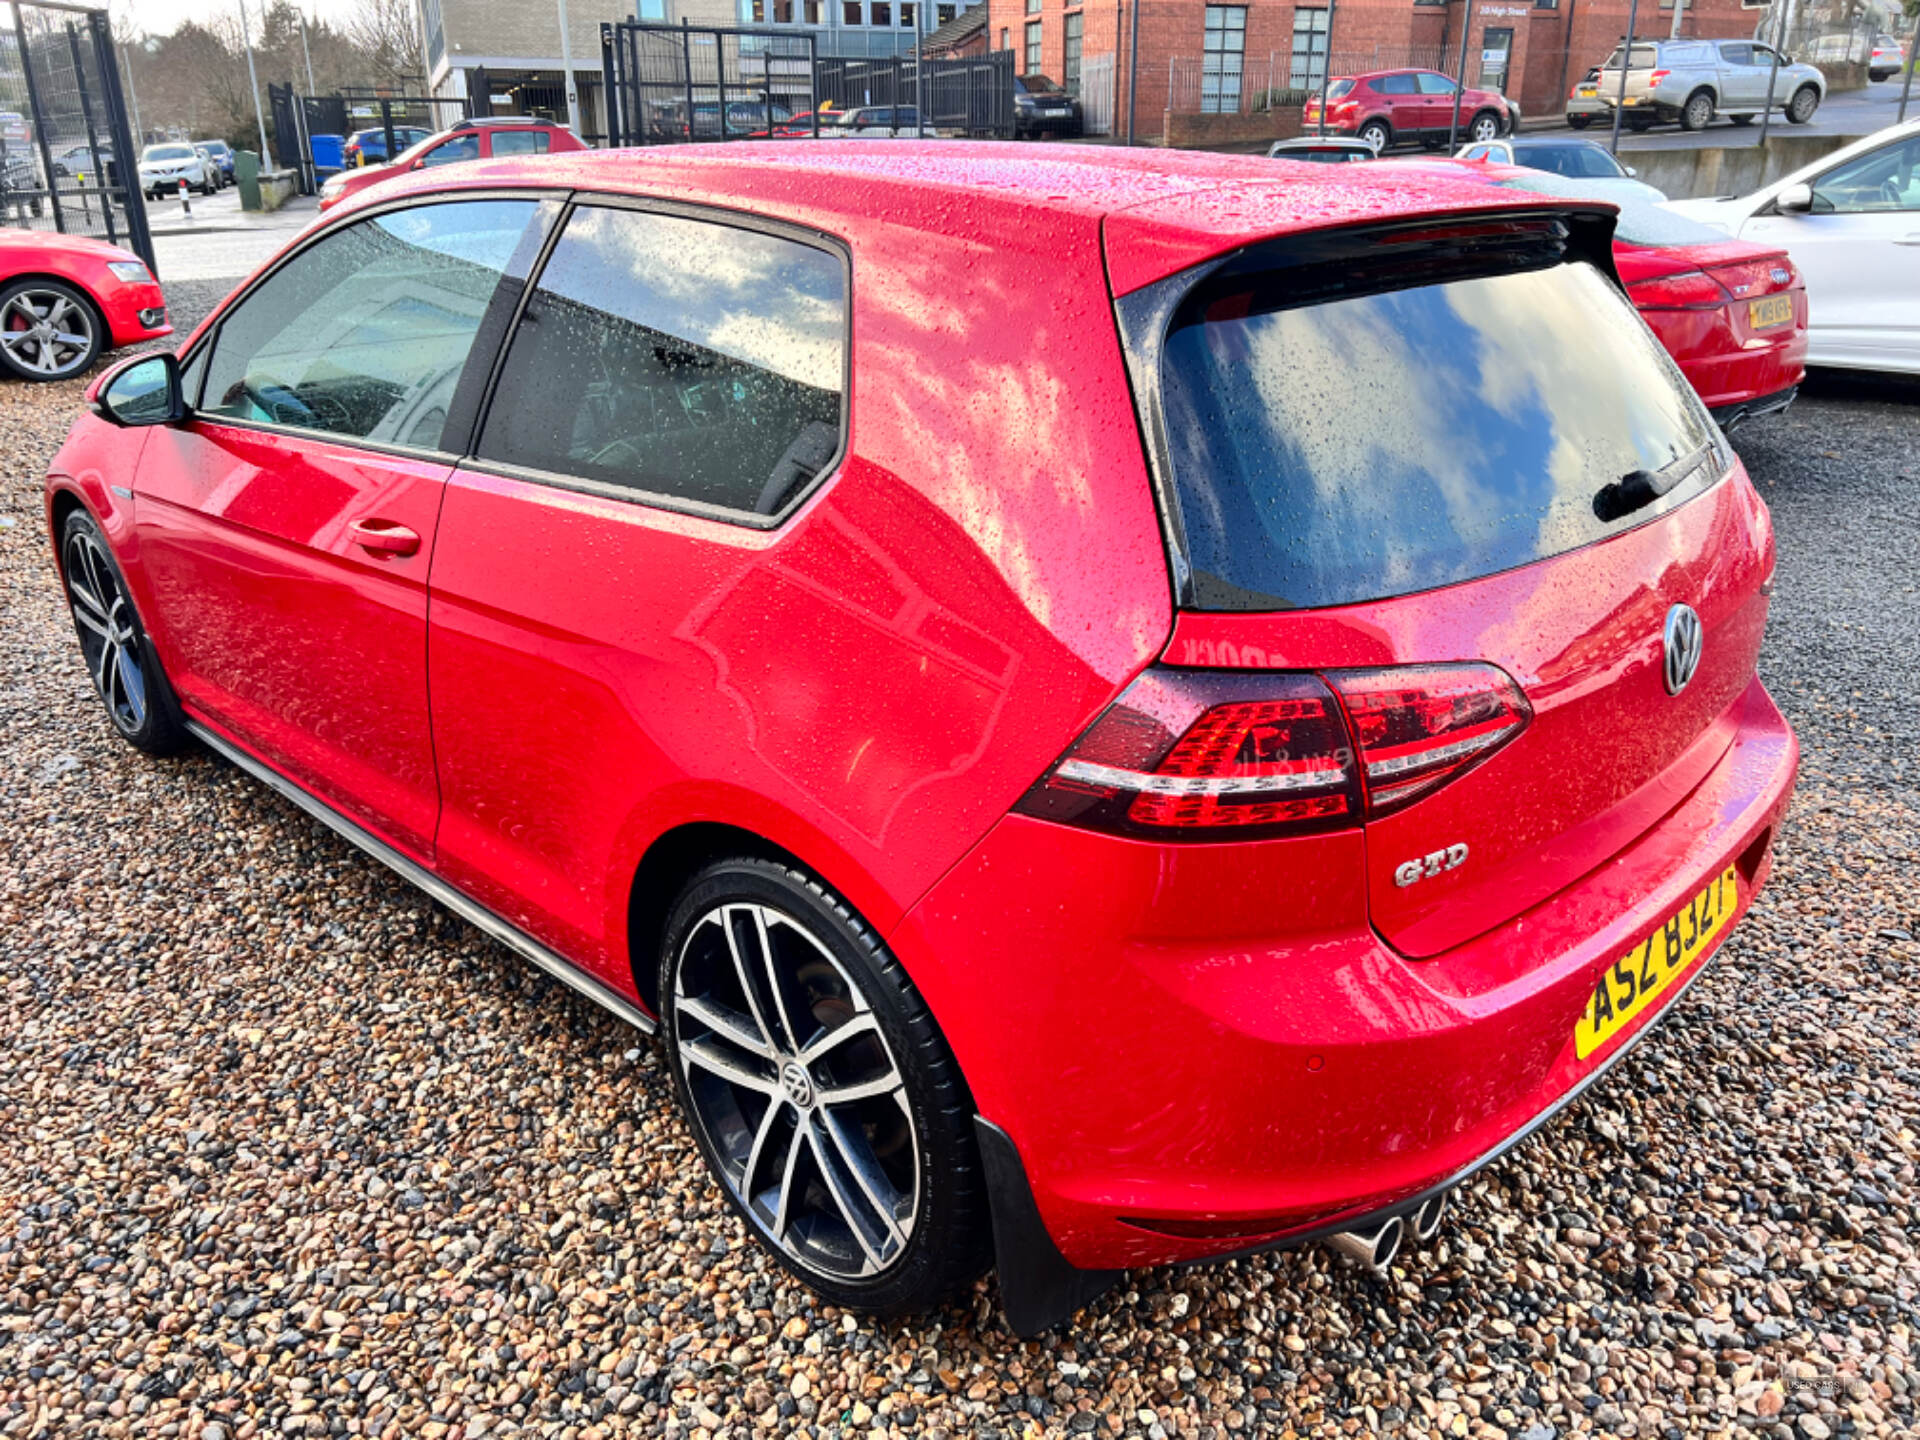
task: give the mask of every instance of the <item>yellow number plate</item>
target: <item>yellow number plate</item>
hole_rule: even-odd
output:
[[[1730,866],[1641,943],[1601,974],[1575,1030],[1577,1058],[1586,1059],[1648,1009],[1711,948],[1712,941],[1725,929],[1739,903],[1736,870]]]
[[[1794,317],[1792,296],[1783,294],[1749,301],[1749,327],[1755,331],[1791,323]]]
[[[1578,97],[1590,99],[1597,97],[1597,87],[1591,86],[1580,86],[1577,91]]]

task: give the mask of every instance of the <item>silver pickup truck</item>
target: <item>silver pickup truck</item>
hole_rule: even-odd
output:
[[[1610,109],[1623,104],[1623,117],[1635,130],[1677,120],[1686,131],[1702,130],[1718,112],[1727,114],[1736,124],[1747,124],[1768,107],[1769,82],[1772,77],[1772,109],[1783,110],[1789,123],[1803,124],[1810,120],[1824,97],[1826,82],[1820,70],[1782,54],[1776,76],[1772,48],[1751,40],[1635,41],[1627,68],[1624,103],[1621,99],[1621,69],[1624,47],[1618,47],[1599,70],[1597,96]]]

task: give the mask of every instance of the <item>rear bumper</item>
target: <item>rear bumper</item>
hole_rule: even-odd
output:
[[[1733,743],[1705,779],[1653,829],[1586,878],[1497,929],[1432,960],[1408,961],[1382,942],[1357,911],[1362,836],[1346,856],[1318,841],[1314,868],[1248,899],[1250,854],[1300,841],[1177,850],[1010,816],[900,924],[892,942],[932,1004],[970,1079],[980,1115],[1007,1136],[1046,1234],[1070,1272],[1194,1261],[1290,1243],[1412,1207],[1425,1193],[1454,1184],[1534,1129],[1645,1034],[1682,984],[1585,1060],[1575,1055],[1574,1029],[1601,974],[1730,864],[1741,873],[1738,921],[1762,882],[1797,771],[1797,740],[1757,679],[1738,700]]]

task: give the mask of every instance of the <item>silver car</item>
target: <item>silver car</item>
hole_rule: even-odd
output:
[[[1635,130],[1677,120],[1685,130],[1700,131],[1720,112],[1745,125],[1767,108],[1771,80],[1773,109],[1783,110],[1789,123],[1803,124],[1810,120],[1824,98],[1826,82],[1820,70],[1781,54],[1775,76],[1773,48],[1750,40],[1635,41],[1626,75],[1623,116]],[[1598,98],[1610,108],[1621,104],[1622,47],[1618,47],[1601,68],[1597,84]]]

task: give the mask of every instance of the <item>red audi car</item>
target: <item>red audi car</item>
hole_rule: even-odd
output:
[[[172,332],[161,287],[140,257],[116,245],[82,236],[0,228],[0,372],[31,382],[67,379],[84,374],[106,350],[168,335]]]
[[[1747,420],[1787,409],[1805,377],[1809,315],[1805,282],[1784,248],[1739,241],[1611,184],[1521,167],[1475,162],[1421,162],[1424,168],[1456,166],[1494,185],[1570,199],[1596,199],[1619,205],[1613,252],[1615,265],[1629,297],[1721,426],[1730,431]]]
[[[1190,1261],[1326,1237],[1384,1264],[1405,1229],[1430,1230],[1450,1188],[1523,1139],[1615,1064],[1694,980],[1764,882],[1796,772],[1797,741],[1755,674],[1775,559],[1768,511],[1703,407],[1617,289],[1605,208],[1376,167],[1280,167],[1264,158],[896,141],[801,149],[775,141],[483,163],[387,186],[332,215],[231,296],[180,350],[112,371],[52,466],[45,503],[82,651],[115,729],[148,752],[200,741],[635,1027],[659,1029],[690,1131],[749,1232],[832,1302],[885,1312],[927,1307],[997,1258],[1009,1320],[1024,1332],[1058,1321],[1128,1267]]]
[[[1456,117],[1456,82],[1438,72],[1423,70],[1397,70],[1353,77],[1332,77],[1325,91],[1326,133],[1361,138],[1377,153],[1397,144],[1418,142],[1431,146],[1443,145],[1451,135],[1460,140],[1488,141],[1516,130],[1519,117],[1517,106],[1498,92],[1468,88],[1460,94]],[[1304,130],[1319,131],[1323,98],[1318,92],[1307,99],[1302,116]]]

